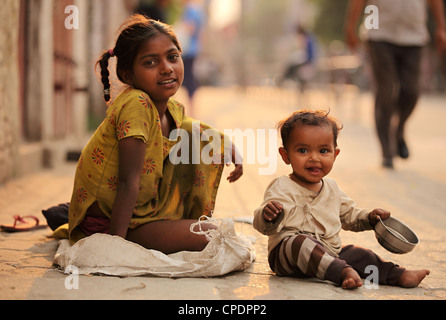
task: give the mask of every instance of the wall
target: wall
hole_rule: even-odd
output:
[[[107,107],[102,97],[100,84],[95,75],[94,64],[102,51],[112,47],[118,27],[129,15],[135,0],[3,0],[0,12],[0,185],[10,179],[29,174],[38,170],[55,167],[65,160],[69,151],[80,151],[88,139],[89,134],[87,126],[88,118],[95,113],[99,119],[104,116]],[[68,29],[64,23],[69,14],[65,12],[65,7],[74,5],[78,9],[79,29]]]
[[[19,34],[19,1],[15,0],[3,0],[0,12],[0,184],[15,175],[17,170],[16,164],[14,160],[17,159],[19,139],[19,111],[17,107],[19,104],[19,80],[18,57],[18,48],[17,46]]]

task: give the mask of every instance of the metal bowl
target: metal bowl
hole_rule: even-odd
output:
[[[376,238],[381,246],[393,253],[399,254],[403,254],[412,251],[415,246],[420,242],[417,236],[410,228],[400,221],[390,216],[387,220],[381,220],[376,224],[374,229]]]

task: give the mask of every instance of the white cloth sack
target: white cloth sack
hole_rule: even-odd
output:
[[[217,219],[207,218],[191,225],[191,232],[204,235],[211,241],[202,252],[193,252],[185,251],[167,255],[159,251],[147,249],[135,243],[126,240],[120,237],[103,234],[95,234],[79,241],[71,247],[69,240],[61,240],[53,263],[66,273],[87,274],[99,274],[122,277],[148,275],[164,277],[207,277],[220,276],[231,272],[245,270],[255,259],[255,251],[250,241],[244,237],[236,234],[233,219]],[[214,230],[202,231],[201,226],[203,222],[216,224],[218,228]],[[194,231],[198,227],[199,231]]]

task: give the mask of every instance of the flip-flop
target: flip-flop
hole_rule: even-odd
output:
[[[14,215],[16,216],[13,216],[14,220],[14,224],[12,225],[2,225],[0,226],[1,230],[8,232],[22,232],[35,230],[42,229],[47,227],[47,225],[39,225],[39,220],[37,217],[33,216],[26,216],[22,217],[18,215]],[[25,219],[30,219],[34,220],[33,222],[29,222]]]

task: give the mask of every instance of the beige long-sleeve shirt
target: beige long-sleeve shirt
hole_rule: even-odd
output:
[[[341,190],[333,179],[323,178],[323,186],[318,194],[299,185],[287,176],[282,176],[273,180],[266,189],[263,203],[255,210],[253,224],[255,229],[268,237],[268,253],[285,238],[297,234],[309,234],[315,238],[333,255],[337,257],[341,249],[341,241],[340,234],[341,229],[355,231],[371,230],[372,227],[369,222],[369,211],[358,208],[352,199]],[[273,223],[266,221],[263,217],[263,210],[268,201],[277,201],[283,205],[283,211]]]

